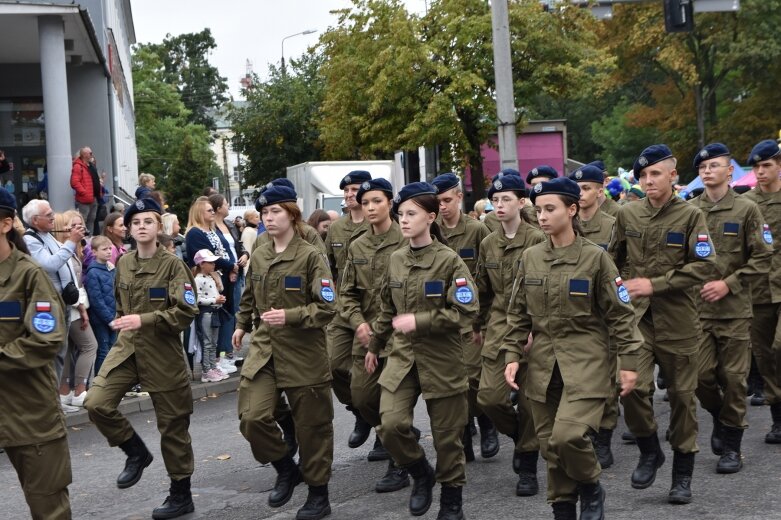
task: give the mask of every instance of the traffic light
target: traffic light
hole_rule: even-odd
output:
[[[666,31],[671,33],[680,32],[688,32],[692,31],[694,27],[693,10],[693,0],[664,0],[664,9],[665,25]]]

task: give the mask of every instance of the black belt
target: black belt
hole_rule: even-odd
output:
[[[201,313],[206,312],[216,313],[220,311],[221,307],[212,306],[206,305],[198,305],[199,309]]]

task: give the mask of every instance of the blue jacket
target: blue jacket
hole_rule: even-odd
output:
[[[116,305],[114,287],[116,269],[108,270],[107,265],[94,261],[88,266],[86,275],[85,286],[90,304],[88,312],[91,321],[97,321],[107,325],[115,318],[116,312]]]

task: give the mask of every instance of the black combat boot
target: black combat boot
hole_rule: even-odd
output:
[[[611,445],[613,430],[610,429],[600,428],[595,438],[595,451],[602,470],[607,469],[613,465],[614,461]]]
[[[717,464],[717,473],[725,474],[738,473],[742,468],[741,445],[743,433],[743,429],[726,426],[722,427],[724,446],[724,450]]]
[[[274,488],[269,494],[268,501],[269,506],[274,508],[281,507],[289,501],[294,491],[295,487],[303,481],[303,477],[298,466],[295,463],[293,459],[289,454],[279,460],[271,463],[278,473]]]
[[[409,475],[407,470],[397,466],[392,459],[389,462],[386,474],[379,480],[375,483],[375,491],[378,493],[383,493],[396,491],[401,489],[410,485]]]
[[[121,489],[129,488],[134,485],[140,480],[144,469],[150,465],[153,460],[153,456],[148,450],[144,443],[134,430],[130,439],[119,445],[127,456],[124,469],[117,477],[117,487]]]
[[[391,459],[390,455],[383,445],[378,435],[376,435],[375,442],[372,449],[368,454],[367,458],[369,462],[389,460]]]
[[[355,415],[355,421],[354,428],[348,439],[348,446],[353,449],[361,446],[365,443],[369,436],[372,428],[362,417],[359,411],[351,407],[347,408]]]
[[[441,489],[440,508],[437,516],[437,520],[464,520],[465,517],[462,508],[462,486],[448,486],[442,485]]]
[[[495,425],[487,415],[483,414],[477,417],[477,419],[480,429],[480,433],[481,443],[480,447],[481,453],[481,457],[485,459],[493,457],[498,454],[500,448],[497,431]]]
[[[577,520],[576,504],[572,502],[553,502],[552,507],[554,516],[554,520]]]
[[[195,511],[191,493],[191,483],[190,476],[180,480],[171,480],[169,495],[161,506],[153,510],[152,516],[153,520],[170,519],[175,518]]]
[[[672,486],[668,496],[668,502],[672,504],[688,504],[692,501],[691,485],[694,463],[695,453],[682,453],[674,450],[673,461]]]
[[[328,485],[320,486],[309,486],[309,492],[305,503],[298,511],[296,515],[296,520],[319,520],[331,514],[331,510],[328,495]]]
[[[640,450],[640,456],[638,464],[631,477],[631,486],[636,489],[644,489],[650,487],[655,481],[657,470],[665,461],[665,457],[660,445],[658,437],[655,433],[648,437],[637,437],[637,444]]]
[[[411,426],[410,428],[412,432],[415,437],[416,441],[419,441],[421,437],[422,433],[419,429],[414,426]]]
[[[635,444],[636,442],[636,437],[630,432],[632,431],[626,431],[622,433],[621,437],[622,441],[623,441],[629,444]]]
[[[475,425],[474,418],[470,416],[469,419],[468,424],[468,428],[469,426],[471,436],[476,436],[477,434],[477,429]]]
[[[720,414],[718,410],[711,411],[709,410],[713,420],[713,427],[710,441],[712,453],[715,455],[721,456],[724,450],[723,433],[723,425],[720,420],[719,416]]]
[[[768,404],[766,396],[764,395],[764,391],[763,384],[760,379],[760,381],[755,388],[753,393],[750,399],[750,404],[753,406],[763,406]]]
[[[519,478],[516,488],[516,496],[533,496],[537,494],[539,490],[536,472],[539,455],[537,450],[532,452],[523,452],[519,453],[520,459],[520,466],[518,474]]]
[[[604,510],[605,492],[598,480],[596,483],[579,485],[580,504],[580,515],[579,520],[604,520]]]
[[[410,497],[409,504],[410,513],[414,516],[421,516],[425,514],[431,506],[432,500],[432,492],[435,482],[435,475],[434,470],[429,463],[427,459],[424,457],[408,467],[409,474],[413,477],[413,486]]]
[[[292,417],[292,414],[288,413],[277,422],[278,423],[283,433],[283,437],[287,447],[288,454],[292,457],[296,454],[298,447],[296,436],[295,424]]]
[[[462,437],[463,449],[465,457],[465,462],[471,462],[475,460],[475,454],[474,454],[472,438],[469,425],[467,425],[464,429]]]
[[[769,444],[781,444],[781,403],[775,403],[770,406],[773,423],[771,430],[765,437],[765,442]]]

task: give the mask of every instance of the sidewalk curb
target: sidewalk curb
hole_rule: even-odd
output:
[[[228,379],[215,383],[209,383],[193,382],[191,386],[193,402],[214,394],[219,395],[236,391],[238,388],[240,379],[239,375],[240,371],[231,375]],[[118,407],[118,411],[123,415],[126,416],[136,413],[148,411],[153,409],[151,398],[148,396],[123,398]],[[65,414],[66,424],[68,428],[82,425],[90,423],[86,409],[82,409],[77,412]]]

